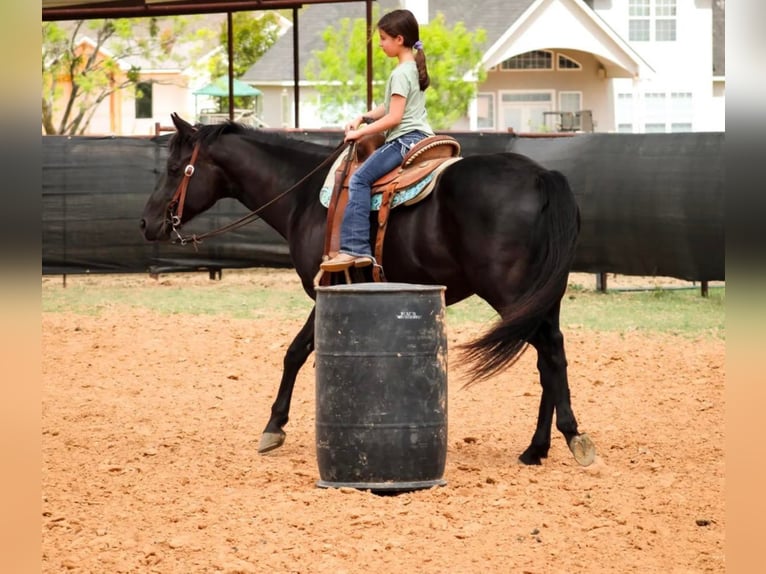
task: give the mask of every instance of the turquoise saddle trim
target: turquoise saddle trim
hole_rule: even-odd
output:
[[[392,209],[416,197],[432,180],[434,174],[429,174],[425,178],[409,187],[399,190],[393,195],[391,206]],[[332,194],[332,189],[324,185],[320,191],[320,202],[325,207],[329,207],[330,201]],[[371,211],[379,211],[382,200],[382,194],[378,193],[373,195],[371,199]]]

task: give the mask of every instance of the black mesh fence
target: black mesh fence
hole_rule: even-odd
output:
[[[724,133],[646,134],[579,134],[571,137],[549,138],[516,137],[511,134],[483,133],[452,133],[460,142],[464,156],[510,150],[529,156],[549,168],[561,170],[568,178],[582,210],[582,228],[574,271],[669,276],[693,281],[724,280]],[[168,135],[155,138],[45,136],[42,142],[42,269],[44,274],[126,272],[158,272],[291,265],[287,243],[261,220],[206,241],[198,246],[145,242],[138,226],[143,207],[166,163]],[[224,200],[184,227],[187,235],[215,229],[248,213],[246,208],[233,200]],[[335,146],[341,141],[340,132],[286,132],[292,137]]]

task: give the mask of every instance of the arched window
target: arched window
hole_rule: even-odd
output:
[[[557,56],[557,68],[560,70],[581,70],[582,66],[578,62],[571,58],[563,54],[558,53]]]
[[[581,64],[569,56],[551,51],[545,50],[534,50],[513,57],[505,60],[499,65],[499,69],[505,71],[524,71],[537,70],[548,71],[554,69],[554,61],[558,70],[582,70]]]
[[[533,70],[553,70],[553,52],[545,50],[534,50],[513,57],[503,61],[500,66],[500,70],[520,70],[524,71]]]

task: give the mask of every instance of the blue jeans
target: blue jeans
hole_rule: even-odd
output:
[[[349,181],[349,196],[341,227],[340,242],[340,252],[356,256],[372,256],[370,229],[371,186],[378,179],[400,165],[404,157],[414,144],[425,138],[426,134],[419,131],[413,131],[387,143],[378,149],[358,168]]]

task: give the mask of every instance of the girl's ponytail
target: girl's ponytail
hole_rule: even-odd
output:
[[[419,86],[421,91],[425,91],[430,85],[430,79],[427,68],[426,57],[423,48],[423,43],[419,40],[412,46],[415,51],[415,61],[417,66],[419,79]]]

